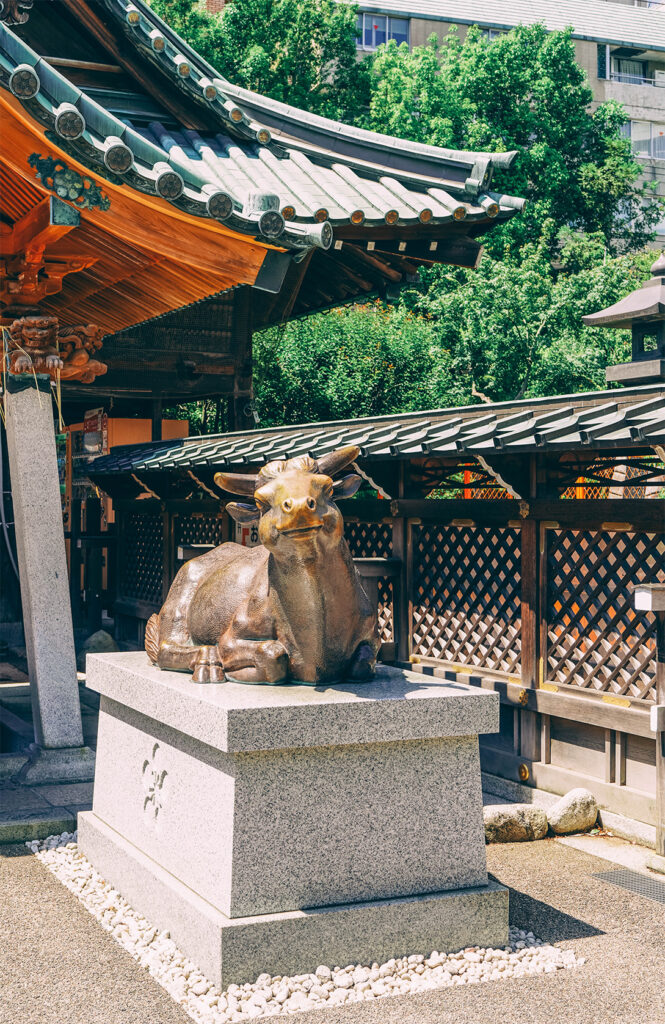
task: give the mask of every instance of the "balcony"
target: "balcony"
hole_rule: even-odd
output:
[[[649,77],[628,73],[612,72],[610,76],[610,81],[628,85],[654,86],[658,88],[665,88],[665,72],[657,77]]]

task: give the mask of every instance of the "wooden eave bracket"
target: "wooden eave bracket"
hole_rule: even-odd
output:
[[[5,258],[19,255],[31,250],[44,249],[80,225],[80,214],[78,210],[53,195],[45,198],[14,224],[8,232],[0,234],[0,254]]]
[[[46,251],[47,247],[54,244],[80,224],[80,212],[54,195],[43,199],[10,228],[0,235],[0,301],[7,303],[37,303],[46,297],[61,292],[65,275],[85,270],[96,262],[98,257],[87,255],[68,254],[61,256],[50,256]]]

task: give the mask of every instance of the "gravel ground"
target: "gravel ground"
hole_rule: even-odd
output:
[[[585,966],[546,975],[514,978],[497,984],[467,985],[307,1012],[297,1015],[298,1024],[498,1024],[546,1024],[563,1019],[568,1024],[665,1024],[665,945],[662,905],[593,879],[591,872],[608,869],[608,863],[548,840],[539,842],[488,848],[489,865],[496,878],[511,887],[511,918],[514,923],[587,958]],[[183,1024],[191,1020],[128,954],[107,935],[87,912],[23,847],[0,848],[0,918],[3,922],[0,1018],[19,1024]]]
[[[503,948],[470,947],[447,954],[430,950],[412,949],[407,956],[390,959],[383,963],[320,964],[315,972],[289,976],[264,974],[241,986],[235,984],[220,993],[177,947],[168,932],[160,932],[107,883],[78,849],[76,833],[65,833],[26,844],[44,865],[58,878],[131,956],[140,963],[199,1024],[231,1024],[261,1018],[442,988],[500,981],[513,977],[550,973],[582,965],[585,961],[570,951],[539,941],[531,931],[510,927],[509,944]]]

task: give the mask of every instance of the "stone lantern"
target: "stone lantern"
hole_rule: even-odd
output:
[[[632,358],[630,362],[606,367],[606,381],[629,385],[665,382],[665,252],[651,266],[651,279],[641,287],[611,306],[598,312],[582,317],[583,323],[589,326],[604,326],[621,329],[630,329],[632,333]]]

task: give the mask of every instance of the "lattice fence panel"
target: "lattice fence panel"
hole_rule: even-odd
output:
[[[471,527],[429,525],[413,528],[413,580],[412,653],[445,661],[509,672],[519,671],[521,646],[521,591],[520,530],[512,527],[477,526]]]
[[[377,582],[378,584],[378,629],[381,642],[390,642],[394,640],[394,596],[393,583],[391,579],[384,577],[380,577]]]
[[[163,551],[162,545],[163,541],[162,516],[158,513],[141,513],[129,512],[124,515],[122,538],[122,551],[118,567],[118,596],[137,599],[161,605],[162,599]]]
[[[353,557],[392,557],[392,525],[388,523],[354,522],[345,522],[345,536]]]
[[[392,525],[388,523],[347,522],[345,524],[345,535],[353,557],[392,557]],[[378,586],[378,629],[381,642],[390,642],[394,640],[394,595],[392,581],[386,577],[380,577],[377,582]]]
[[[178,514],[175,521],[175,545],[207,544],[218,545],[224,541],[224,522],[223,517],[212,514],[197,513],[199,514]]]
[[[665,582],[665,541],[657,534],[598,531],[548,530],[548,598],[547,602],[548,630],[547,679],[555,682],[650,701],[654,701],[655,645],[655,618],[651,615],[633,610],[632,588],[636,583]]]

